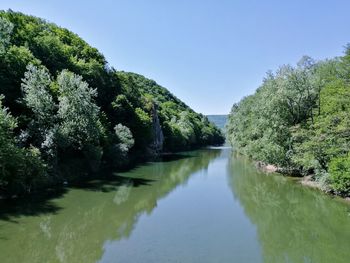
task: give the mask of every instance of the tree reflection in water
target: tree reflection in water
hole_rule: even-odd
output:
[[[24,206],[18,203],[16,210],[10,210],[5,207],[1,210],[0,214],[6,211],[6,217],[0,215],[0,262],[83,262],[96,262],[103,256],[103,244],[108,240],[118,240],[129,237],[139,217],[144,213],[151,213],[157,205],[158,200],[166,196],[177,187],[186,183],[192,174],[202,169],[206,169],[211,161],[220,154],[219,150],[203,150],[185,154],[180,158],[168,159],[164,162],[148,163],[125,173],[121,173],[115,176],[116,180],[108,183],[99,181],[93,181],[87,184],[85,188],[77,189],[71,189],[61,197],[48,202],[58,209],[35,211],[37,206],[25,206],[26,214],[23,210]]]
[[[336,200],[318,191],[312,190],[295,183],[289,178],[272,174],[257,172],[252,162],[235,153],[234,152],[228,163],[228,180],[234,196],[242,205],[246,214],[257,227],[259,241],[263,251],[264,261],[268,263],[293,262],[323,262],[328,263],[349,262],[350,256],[350,206],[344,202]]]

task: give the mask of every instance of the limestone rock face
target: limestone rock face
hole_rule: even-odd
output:
[[[158,115],[158,105],[154,104],[153,106],[152,113],[152,121],[153,137],[153,141],[150,146],[151,150],[155,153],[160,153],[163,149],[164,137],[162,129],[160,123]]]

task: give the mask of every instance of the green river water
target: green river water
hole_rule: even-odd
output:
[[[251,162],[237,155],[230,148],[207,149],[176,155],[161,162],[153,162],[141,165],[130,171],[116,174],[114,180],[108,183],[101,181],[92,181],[81,187],[69,188],[60,194],[44,200],[29,200],[0,206],[0,263],[43,262],[65,262],[69,263],[82,262],[143,262],[147,263],[180,262],[239,262],[264,262],[268,263],[293,262],[311,262],[324,263],[350,262],[350,205],[344,201],[330,197],[318,191],[300,186],[297,182],[285,177],[259,172]]]

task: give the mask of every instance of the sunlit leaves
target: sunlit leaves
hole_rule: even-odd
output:
[[[4,18],[0,17],[0,54],[3,53],[10,43],[11,35],[14,26],[11,22]]]
[[[60,133],[65,143],[79,149],[83,147],[85,143],[98,144],[101,130],[99,119],[99,107],[95,104],[93,99],[97,96],[96,90],[89,87],[87,83],[83,81],[81,77],[65,70],[60,73],[57,79],[59,90],[59,97],[58,95],[59,104],[58,117],[61,121],[59,128]]]
[[[121,151],[123,155],[127,154],[130,149],[134,144],[135,142],[131,132],[129,128],[121,124],[119,124],[114,127],[115,133],[117,137],[118,143],[118,147],[120,151]]]
[[[47,69],[43,67],[36,67],[30,63],[27,68],[24,79],[22,81],[22,87],[24,94],[24,100],[26,104],[33,112],[35,116],[40,123],[41,126],[48,122],[52,124],[52,120],[55,113],[55,104],[49,90],[51,83],[51,77]]]

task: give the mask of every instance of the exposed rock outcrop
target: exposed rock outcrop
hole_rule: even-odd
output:
[[[160,123],[158,113],[158,105],[154,103],[153,105],[152,112],[152,121],[153,137],[153,141],[150,146],[151,150],[156,154],[159,154],[163,149],[164,137],[162,129]]]

